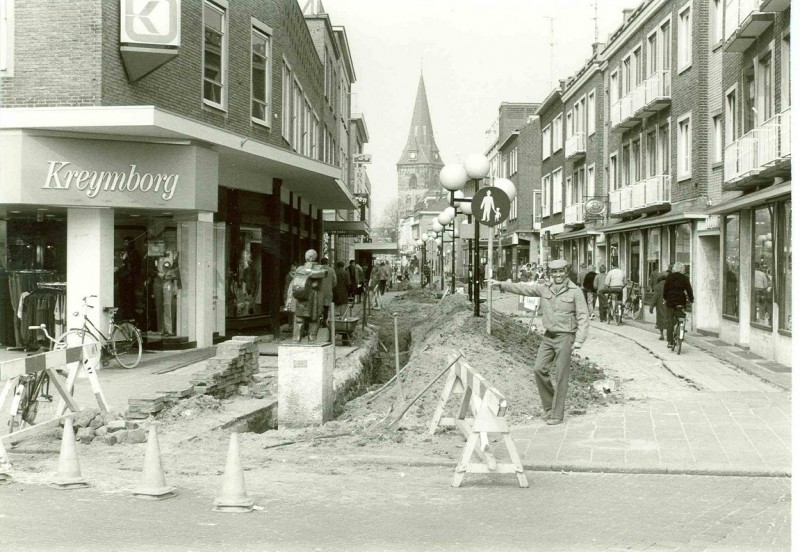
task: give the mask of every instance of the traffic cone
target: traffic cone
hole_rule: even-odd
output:
[[[244,476],[239,454],[238,433],[232,433],[229,448],[220,497],[215,499],[212,511],[221,512],[243,513],[252,511],[254,507],[254,502],[247,494],[245,486]]]
[[[161,460],[156,425],[151,425],[149,435],[147,448],[145,456],[143,473],[141,485],[133,492],[133,496],[144,499],[155,500],[162,500],[176,496],[175,487],[168,487],[166,483]]]
[[[55,480],[51,485],[55,488],[66,490],[71,489],[84,488],[90,486],[83,478],[81,474],[77,453],[75,436],[73,428],[73,417],[68,417],[65,421],[60,452],[58,470]]]

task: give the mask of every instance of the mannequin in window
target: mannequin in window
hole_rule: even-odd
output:
[[[158,331],[165,336],[173,336],[175,329],[173,325],[174,315],[176,308],[176,301],[177,291],[181,286],[179,269],[177,259],[177,253],[170,250],[168,250],[162,258],[158,259],[157,263],[158,273],[156,280],[161,282],[161,288],[155,287],[156,301],[158,321]],[[162,313],[158,312],[159,302],[161,306]],[[161,301],[157,300],[160,293]]]
[[[135,291],[139,281],[139,274],[141,266],[141,257],[135,246],[134,239],[128,236],[123,239],[124,246],[124,250],[121,255],[122,262],[120,266],[116,271],[116,277],[119,285],[120,309],[120,319],[130,319],[135,318]]]

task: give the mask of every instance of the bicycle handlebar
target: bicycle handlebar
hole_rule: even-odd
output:
[[[28,329],[31,330],[41,330],[49,341],[56,343],[56,339],[54,338],[48,333],[47,328],[45,324],[40,324],[42,325],[34,326],[29,326]]]

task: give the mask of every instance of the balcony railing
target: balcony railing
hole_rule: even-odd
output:
[[[612,127],[628,128],[635,125],[641,118],[664,108],[671,102],[671,74],[669,70],[657,70],[612,106],[611,113],[611,121]]]
[[[671,179],[669,175],[656,175],[609,193],[610,211],[612,215],[639,211],[670,204],[671,198]]]
[[[774,17],[772,13],[766,13],[761,11],[762,0],[726,0],[725,17],[725,50],[740,52],[745,50],[772,24]]]
[[[584,223],[584,204],[581,202],[566,207],[564,214],[564,222],[565,226],[572,226]]]
[[[565,157],[568,159],[586,154],[586,134],[582,132],[578,132],[569,137],[566,141],[565,148]]]
[[[782,158],[787,158],[791,157],[791,128],[792,124],[791,117],[791,106],[781,113],[780,128],[780,142],[779,146],[780,150],[780,154]]]
[[[748,177],[756,175],[777,164],[791,157],[791,107],[783,112],[772,117],[757,128],[750,131],[725,148],[724,161],[724,182],[729,183]]]

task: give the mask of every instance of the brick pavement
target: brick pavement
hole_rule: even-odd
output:
[[[547,426],[541,422],[511,429],[527,468],[538,469],[651,473],[675,473],[776,476],[790,475],[792,461],[791,438],[791,397],[789,392],[733,367],[701,349],[690,346],[679,356],[667,349],[656,333],[625,323],[619,327],[592,320],[587,347],[592,340],[604,340],[612,348],[616,340],[624,339],[636,342],[645,354],[657,357],[670,372],[692,384],[696,388],[665,399],[656,399],[609,406],[587,416],[568,416],[563,425]],[[507,314],[517,314],[517,295],[494,293],[492,307]],[[534,323],[541,331],[541,322],[538,318]]]

